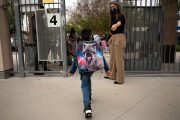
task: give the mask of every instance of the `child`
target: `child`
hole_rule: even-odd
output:
[[[91,94],[92,96],[91,89],[91,76],[92,76],[94,72],[92,71],[87,72],[83,72],[79,71],[81,82],[81,88],[83,96],[84,109],[85,115],[86,118],[90,118],[92,117],[91,102]],[[83,29],[81,32],[82,41],[92,41],[90,40],[91,34],[91,30],[87,29]],[[77,59],[75,55],[73,62],[72,68],[71,69],[68,73],[68,76],[74,74],[77,68]],[[104,57],[103,56],[104,67],[107,76],[110,76],[110,73],[109,68]]]

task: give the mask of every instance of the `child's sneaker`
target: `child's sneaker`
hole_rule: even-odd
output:
[[[85,107],[84,111],[85,113],[85,118],[91,118],[92,116],[92,112],[90,104],[89,106]]]

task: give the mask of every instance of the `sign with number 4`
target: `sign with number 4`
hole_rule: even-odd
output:
[[[47,14],[48,27],[60,27],[60,14],[58,13],[49,13],[51,14]]]

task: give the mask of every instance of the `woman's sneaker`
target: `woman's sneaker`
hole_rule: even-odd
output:
[[[85,118],[91,118],[92,116],[92,112],[90,104],[89,106],[85,107],[84,111],[85,115]]]

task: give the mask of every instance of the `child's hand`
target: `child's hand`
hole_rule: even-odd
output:
[[[73,75],[73,74],[68,71],[67,73],[67,77],[69,77]]]

